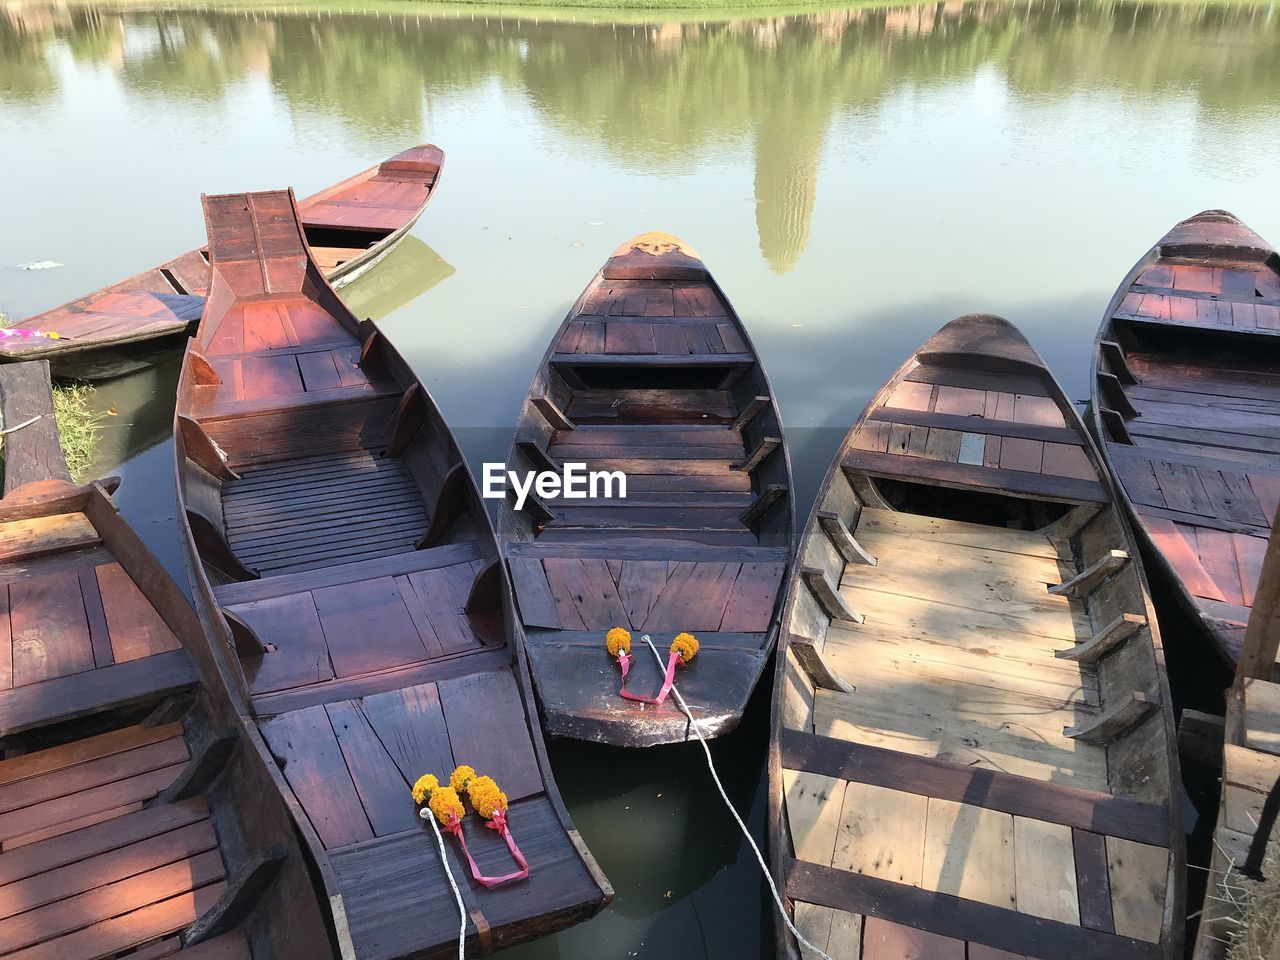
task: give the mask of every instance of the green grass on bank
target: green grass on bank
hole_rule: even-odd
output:
[[[88,479],[98,441],[100,437],[104,415],[94,410],[90,402],[95,388],[85,383],[54,384],[53,395],[55,419],[68,468],[74,482],[83,483]]]

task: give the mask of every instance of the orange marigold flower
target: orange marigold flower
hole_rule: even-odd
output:
[[[466,765],[459,765],[453,772],[450,778],[449,784],[457,793],[461,794],[467,791],[469,783],[476,777],[476,772],[473,767]]]
[[[461,819],[465,812],[462,803],[455,790],[451,787],[441,787],[432,791],[429,802],[428,807],[442,825],[448,826]]]
[[[439,783],[437,779],[434,775],[428,774],[419,778],[412,787],[412,794],[414,802],[419,805],[424,804],[434,791],[439,788]]]
[[[506,795],[499,788],[495,781],[490,776],[481,776],[471,781],[468,792],[472,805],[479,814],[486,819],[491,819],[499,811],[506,813],[508,802]]]
[[[691,661],[698,652],[699,644],[695,636],[689,633],[680,633],[674,639],[670,647],[671,652],[677,653],[681,661],[686,664]]]
[[[609,654],[616,657],[621,653],[630,654],[631,635],[627,630],[621,627],[613,627],[606,633],[606,646]]]

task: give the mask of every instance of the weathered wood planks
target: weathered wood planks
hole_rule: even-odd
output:
[[[770,765],[772,854],[798,924],[823,942],[856,957],[1018,960],[1077,957],[1173,959],[1180,955],[1182,833],[1172,723],[1158,637],[1134,547],[1083,424],[1028,343],[1009,325],[993,317],[966,317],[943,328],[884,386],[838,452],[815,504],[783,612],[786,637],[779,659]],[[850,684],[836,688],[804,669],[815,655]],[[797,958],[796,941],[778,925],[778,955]],[[855,536],[859,549],[842,548],[841,533]]]

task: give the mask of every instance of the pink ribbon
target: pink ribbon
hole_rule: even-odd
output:
[[[503,884],[529,877],[530,868],[527,860],[518,847],[509,829],[504,811],[494,811],[493,819],[485,821],[487,827],[498,832],[505,841],[509,850],[521,869],[501,876],[488,876],[483,874],[471,855],[464,836],[460,821],[456,820],[446,826],[446,829],[457,837],[467,860],[474,880],[487,888],[493,888]]]
[[[657,695],[653,697],[642,696],[628,692],[625,688],[626,679],[629,672],[632,657],[626,653],[620,653],[617,658],[621,669],[622,681],[619,691],[621,697],[635,701],[657,704],[664,702],[673,685],[676,667],[680,660],[679,654],[673,650],[669,656],[662,685]]]

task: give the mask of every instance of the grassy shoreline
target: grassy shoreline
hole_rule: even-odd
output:
[[[777,15],[794,16],[852,9],[900,9],[906,7],[932,5],[924,0],[767,0],[527,0],[508,0],[498,3],[488,0],[299,0],[290,3],[279,0],[157,0],[148,3],[137,0],[64,0],[68,5],[87,4],[99,9],[130,11],[190,10],[194,9],[265,14],[333,13],[344,14],[385,14],[432,18],[479,18],[552,20],[563,21],[634,23],[721,20]],[[1256,6],[1257,0],[1107,0],[1115,6]],[[1030,6],[1043,0],[1009,0],[1014,4]],[[44,6],[48,0],[18,0],[34,6]]]

